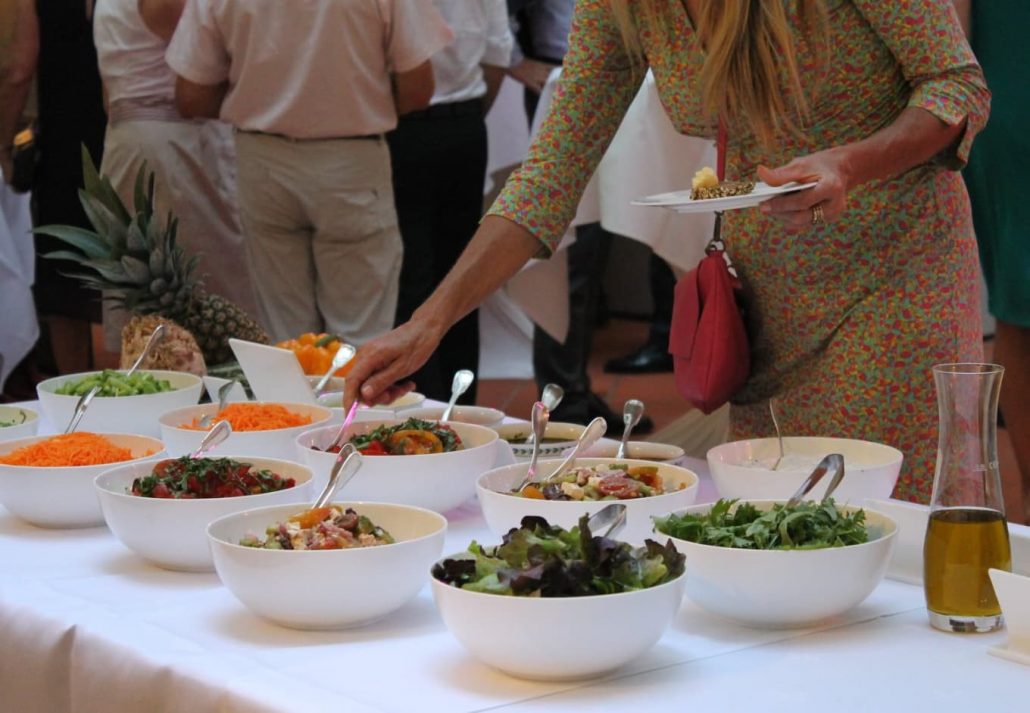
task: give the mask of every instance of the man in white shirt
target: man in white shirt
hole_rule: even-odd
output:
[[[432,0],[456,35],[455,42],[431,58],[436,87],[429,108],[402,116],[397,129],[388,135],[392,155],[395,201],[405,250],[396,323],[406,322],[448,272],[473,236],[482,215],[487,155],[487,142],[484,116],[493,100],[507,67],[513,43],[505,0]],[[448,399],[453,375],[459,368],[477,370],[479,347],[478,316],[475,311],[453,326],[434,355],[413,377],[420,391],[432,398]],[[461,399],[466,403],[475,403],[474,385]]]
[[[262,317],[276,340],[307,332],[329,331],[357,344],[390,328],[393,323],[402,250],[393,204],[388,147],[382,135],[395,127],[398,115],[425,106],[434,91],[429,58],[451,41],[453,35],[429,0],[314,0],[300,4],[269,0],[189,0],[165,58],[178,76],[175,102],[186,117],[218,117],[236,126],[240,209],[247,237],[247,251]]]

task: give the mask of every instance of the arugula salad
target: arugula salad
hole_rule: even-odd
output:
[[[670,541],[663,545],[649,539],[640,547],[594,535],[589,531],[588,518],[585,514],[571,531],[550,524],[543,518],[535,516],[523,517],[520,528],[514,528],[505,535],[501,545],[486,548],[474,541],[467,548],[472,557],[447,559],[434,565],[432,574],[438,580],[466,590],[491,594],[538,597],[575,597],[617,593],[653,587],[675,579],[684,573],[685,556],[679,553]]]
[[[763,550],[779,549],[784,550],[815,549],[862,544],[869,540],[865,522],[865,512],[860,509],[848,513],[837,506],[831,497],[824,502],[806,501],[790,509],[779,503],[766,512],[749,503],[722,499],[715,503],[709,512],[702,514],[687,513],[679,515],[675,514],[654,519],[656,530],[667,535],[699,544],[736,548]]]

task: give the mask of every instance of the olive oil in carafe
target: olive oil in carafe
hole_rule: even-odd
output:
[[[967,617],[983,617],[1000,615],[1001,610],[988,575],[990,567],[1011,572],[1011,552],[1007,527],[1003,514],[992,509],[971,507],[958,507],[938,510],[931,513],[924,547],[924,578],[928,609],[939,614]]]

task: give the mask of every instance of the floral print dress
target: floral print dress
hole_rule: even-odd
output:
[[[966,125],[957,144],[931,162],[899,176],[854,187],[840,220],[793,233],[754,209],[727,212],[722,233],[736,266],[749,287],[747,311],[752,348],[752,373],[746,386],[732,399],[731,428],[733,439],[773,435],[767,400],[773,396],[784,435],[858,438],[893,445],[906,455],[895,497],[928,502],[936,453],[937,411],[931,368],[935,363],[983,360],[977,258],[968,200],[960,174],[974,136],[986,121],[990,95],[948,0],[827,0],[830,38],[823,63],[796,33],[802,81],[811,112],[802,135],[783,133],[772,150],[761,147],[744,117],[728,117],[727,178],[753,179],[758,165],[780,166],[792,158],[863,139],[891,123],[905,107],[919,107],[951,125]],[[521,168],[514,173],[490,212],[524,226],[542,241],[544,254],[554,247],[573,216],[579,198],[640,85],[642,70],[627,52],[606,0],[579,0],[562,77],[551,112]],[[668,2],[658,34],[638,17],[639,38],[666,110],[674,124],[685,134],[715,136],[714,121],[702,111],[698,83],[704,55],[682,3]],[[796,2],[784,0],[797,25]]]

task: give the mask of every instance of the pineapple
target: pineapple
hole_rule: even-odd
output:
[[[137,175],[134,199],[135,216],[131,215],[114,190],[108,178],[100,176],[87,150],[83,147],[84,189],[79,191],[80,201],[95,231],[69,226],[42,226],[35,231],[55,237],[76,249],[51,252],[43,257],[73,261],[85,271],[70,274],[135,315],[154,314],[172,320],[190,332],[196,340],[207,364],[216,365],[234,360],[227,340],[232,337],[268,344],[268,336],[255,321],[237,306],[219,295],[206,293],[200,280],[193,276],[199,257],[187,255],[176,239],[178,222],[170,212],[164,225],[154,216],[154,175],[142,167]]]
[[[152,332],[160,325],[164,325],[166,331],[162,340],[155,346],[141,366],[147,369],[159,369],[186,372],[201,376],[206,375],[206,368],[203,356],[193,336],[186,330],[173,321],[154,315],[134,315],[123,328],[121,338],[121,369],[130,368],[142,352]]]

